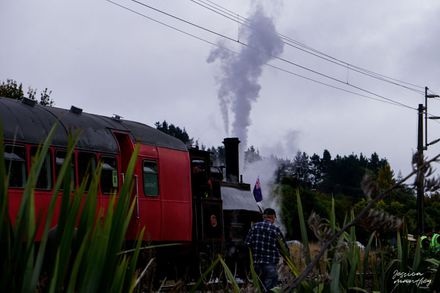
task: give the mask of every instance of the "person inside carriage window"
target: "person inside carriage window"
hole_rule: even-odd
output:
[[[265,292],[269,291],[277,285],[278,279],[277,265],[279,261],[281,249],[280,245],[284,245],[284,250],[288,253],[286,242],[282,232],[275,224],[276,218],[276,213],[274,209],[268,208],[263,211],[263,221],[257,223],[250,228],[245,240],[246,245],[251,249],[252,253],[255,270],[259,276],[263,283]]]

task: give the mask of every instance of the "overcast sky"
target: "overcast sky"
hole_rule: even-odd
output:
[[[173,1],[145,0],[133,1],[117,0],[113,3],[103,0],[48,1],[0,0],[0,80],[12,79],[39,90],[50,88],[56,107],[69,108],[72,104],[88,112],[110,116],[114,114],[150,125],[165,120],[185,128],[191,136],[208,146],[219,146],[225,136],[246,135],[242,140],[259,149],[262,154],[293,158],[298,150],[321,155],[326,148],[333,156],[375,152],[388,159],[396,173],[400,170],[404,175],[410,171],[410,161],[417,144],[417,105],[424,102],[424,86],[428,86],[435,93],[440,93],[440,1],[434,0],[366,0],[362,1],[342,0],[261,1],[262,9],[255,6],[256,1],[185,0]],[[395,79],[394,83],[384,82],[353,70],[353,66]],[[430,121],[428,141],[440,138],[440,124]],[[428,106],[429,113],[440,116],[440,100],[430,100]],[[440,152],[439,144],[429,147],[428,156]],[[239,119],[243,119],[240,133],[235,124]],[[247,104],[236,110],[242,99],[247,99]],[[245,19],[249,19],[249,25],[242,25]],[[303,45],[314,53],[306,53]]]

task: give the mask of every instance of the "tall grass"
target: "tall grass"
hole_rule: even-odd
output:
[[[143,233],[141,231],[134,250],[128,254],[121,254],[124,243],[124,239],[135,204],[131,197],[131,191],[133,187],[133,173],[139,148],[136,147],[127,169],[124,182],[120,194],[111,196],[110,204],[106,210],[100,209],[97,200],[101,165],[97,168],[90,181],[90,186],[86,186],[87,177],[75,191],[71,189],[71,162],[75,145],[79,137],[79,133],[70,136],[65,160],[57,178],[49,206],[43,218],[35,208],[35,188],[37,179],[50,145],[55,130],[55,126],[38,151],[29,174],[23,193],[18,213],[14,220],[10,216],[8,202],[8,179],[5,171],[3,134],[0,126],[0,271],[0,291],[6,292],[130,292],[134,290],[137,276],[136,265]],[[38,227],[43,227],[40,242],[34,242]],[[58,218],[54,219],[55,209],[60,209]],[[50,227],[54,220],[57,224],[56,228]]]
[[[336,211],[333,203],[329,220],[319,221],[320,240],[329,245],[319,244],[320,250],[314,253],[310,249],[314,244],[309,244],[306,222],[304,218],[300,195],[298,191],[297,198],[298,219],[302,237],[302,257],[307,266],[301,273],[295,258],[285,251],[282,252],[284,265],[288,268],[291,275],[290,281],[281,287],[276,287],[270,291],[275,292],[382,292],[429,292],[440,286],[440,260],[436,259],[423,257],[420,248],[420,241],[413,243],[409,242],[406,226],[396,232],[396,247],[383,245],[378,239],[379,234],[373,231],[369,238],[366,246],[361,249],[358,245],[355,225],[351,225],[347,231],[343,231],[334,220]],[[252,254],[250,254],[250,274],[252,286],[247,288],[254,292],[262,292],[261,283],[253,268],[252,261]],[[313,270],[293,288],[291,284],[301,276],[312,263]],[[342,225],[347,228],[348,223],[353,223],[356,217],[352,211]],[[396,282],[398,278],[409,283],[403,284]],[[426,287],[419,282],[423,277]],[[379,243],[379,246],[372,247],[375,242]],[[213,265],[217,265],[218,259]],[[314,261],[310,262],[313,256]]]
[[[321,224],[320,229],[331,230],[333,234],[321,240],[329,245],[320,245],[321,249],[314,259],[315,266],[310,275],[302,280],[297,287],[288,289],[297,292],[408,292],[422,290],[431,290],[438,287],[440,265],[440,261],[432,258],[424,258],[420,249],[420,240],[413,244],[408,240],[406,225],[400,230],[396,231],[396,246],[386,246],[372,247],[374,240],[378,235],[374,230],[371,235],[366,246],[361,250],[357,243],[355,225],[350,225],[348,232],[342,231],[334,221],[335,215],[334,204],[332,208],[328,228]],[[406,273],[408,277],[415,274],[420,278],[431,281],[429,288],[421,288],[417,278],[410,278],[410,284],[399,285],[396,281],[398,273]],[[306,231],[307,227],[303,218],[302,206],[299,193],[297,194],[299,220],[303,244],[309,243]],[[309,260],[311,256],[309,245],[304,245],[304,258]],[[355,216],[352,211],[347,223],[355,223]],[[297,270],[291,269],[292,274],[296,278],[298,274]],[[345,222],[344,227],[349,226]],[[334,240],[328,243],[328,239]]]

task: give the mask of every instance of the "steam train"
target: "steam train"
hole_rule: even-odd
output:
[[[209,152],[189,148],[179,140],[158,130],[138,122],[125,120],[118,116],[108,117],[86,113],[79,108],[72,106],[69,110],[53,107],[44,107],[29,99],[16,100],[0,97],[0,119],[3,127],[5,146],[4,156],[9,176],[9,212],[13,219],[18,211],[23,191],[32,162],[32,158],[36,153],[38,147],[44,140],[55,123],[59,124],[53,137],[50,148],[35,186],[35,204],[36,214],[45,214],[52,196],[54,183],[66,156],[69,132],[80,128],[81,134],[75,148],[72,165],[74,185],[79,186],[88,173],[88,166],[96,166],[100,162],[102,166],[98,195],[98,207],[106,207],[113,196],[118,196],[125,174],[124,174],[136,144],[141,145],[136,162],[133,199],[136,205],[126,239],[134,240],[142,227],[147,228],[143,238],[150,243],[180,243],[197,258],[201,253],[212,253],[213,249],[221,251],[233,260],[242,251],[241,246],[245,235],[253,221],[258,221],[261,217],[260,211],[250,191],[250,185],[239,181],[238,138],[224,138],[225,152],[225,170],[212,166]],[[41,235],[41,231],[36,234],[37,241]],[[56,209],[55,220],[60,209]],[[51,227],[56,227],[57,223],[53,222]]]

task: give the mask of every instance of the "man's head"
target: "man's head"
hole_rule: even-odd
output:
[[[270,208],[266,208],[263,213],[263,219],[266,220],[270,221],[270,222],[274,223],[276,218],[276,213],[274,209]]]
[[[210,223],[213,228],[217,227],[217,223],[218,224],[216,215],[212,214],[210,217]]]

